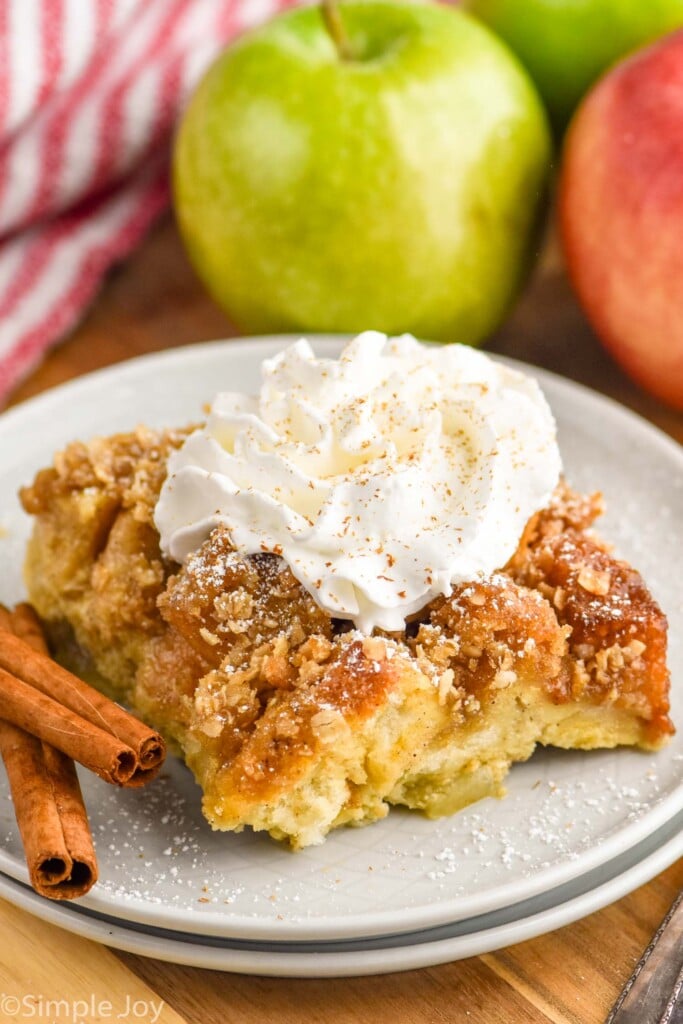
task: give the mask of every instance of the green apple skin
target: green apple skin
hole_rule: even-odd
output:
[[[174,152],[174,202],[180,229],[194,267],[220,305],[247,332],[295,331],[354,332],[370,328],[447,341],[478,343],[499,323],[518,291],[529,263],[543,201],[552,145],[544,108],[529,78],[507,48],[474,19],[443,5],[354,0],[339,8],[356,59],[341,60],[317,8],[299,8],[242,37],[219,57],[194,92],[179,129]]]
[[[581,98],[602,72],[627,53],[683,25],[683,0],[465,0],[465,8],[480,18],[506,41],[530,72],[549,110],[554,126],[558,132],[564,128]]]

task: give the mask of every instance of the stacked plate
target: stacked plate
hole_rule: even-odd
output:
[[[299,976],[353,975],[414,968],[481,953],[551,930],[595,910],[648,880],[683,854],[683,733],[657,755],[624,750],[587,753],[544,750],[512,771],[505,800],[486,800],[453,817],[433,822],[397,809],[384,821],[364,829],[345,829],[331,835],[323,845],[293,855],[264,836],[213,834],[200,815],[200,792],[181,763],[171,760],[163,777],[146,791],[115,791],[91,775],[82,779],[100,864],[100,883],[78,904],[60,905],[43,900],[30,891],[4,778],[0,782],[0,896],[70,930],[123,949],[183,963],[248,973]],[[11,604],[24,597],[20,567],[29,525],[14,495],[66,441],[133,427],[138,423],[178,425],[197,419],[217,387],[255,391],[260,361],[288,341],[281,338],[201,345],[123,364],[57,389],[0,417],[0,601]],[[640,569],[670,618],[673,720],[683,722],[683,604],[670,556],[683,548],[683,454],[675,444],[613,403],[546,373],[534,370],[556,414],[567,477],[579,489],[604,491],[609,510],[600,531]],[[339,341],[316,339],[319,351],[333,353]]]

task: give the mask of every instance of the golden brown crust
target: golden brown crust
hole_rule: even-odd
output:
[[[537,592],[519,586],[504,574],[498,574],[489,580],[458,587],[450,598],[435,602],[430,613],[430,629],[422,628],[415,642],[425,647],[430,661],[435,662],[439,656],[433,647],[446,642],[457,642],[457,651],[449,661],[459,685],[483,702],[491,698],[492,693],[515,682],[519,670],[538,679],[540,687],[551,692],[555,682],[566,675],[566,631],[560,627],[551,607]]]
[[[350,643],[335,646],[334,653],[320,676],[296,687],[296,692],[269,702],[256,730],[240,746],[239,753],[223,767],[223,786],[231,792],[238,792],[242,801],[261,803],[270,801],[302,776],[325,744],[327,732],[343,719],[352,729],[378,711],[396,685],[397,673],[395,665],[384,656],[379,660],[370,658],[365,654],[363,641],[357,640]]]
[[[602,506],[599,496],[583,497],[561,484],[548,507],[531,519],[511,563],[490,579],[456,588],[450,597],[437,599],[401,635],[363,637],[323,613],[281,560],[270,553],[246,558],[233,551],[226,530],[218,528],[182,568],[162,558],[152,516],[165,471],[166,456],[185,434],[145,430],[70,447],[21,494],[25,509],[36,517],[26,568],[31,597],[44,618],[60,631],[66,622],[99,670],[133,706],[177,744],[203,787],[205,815],[219,829],[262,828],[299,846],[319,841],[332,826],[375,820],[394,802],[442,815],[488,793],[497,793],[511,762],[528,757],[537,742],[587,748],[624,742],[657,748],[673,730],[667,715],[666,620],[636,572],[613,557],[589,531]]]
[[[226,656],[235,668],[248,661],[252,650],[278,636],[284,636],[290,645],[299,646],[311,635],[331,636],[331,621],[296,580],[285,564],[275,556],[266,554],[244,557],[234,552],[226,527],[218,527],[199,550],[189,558],[179,573],[169,579],[166,589],[159,599],[159,608],[164,619],[182,634],[210,664],[218,667]],[[284,678],[280,683],[274,678],[273,685],[285,685]]]
[[[77,643],[94,661],[117,695],[126,697],[149,637],[164,630],[155,605],[172,567],[162,559],[152,513],[165,475],[168,452],[182,443],[187,431],[157,431],[141,428],[131,433],[96,439],[88,443],[74,442],[56,456],[54,466],[39,472],[31,486],[23,488],[20,495],[25,510],[36,517],[25,568],[34,603],[55,630],[63,635],[65,622],[72,629]]]
[[[553,679],[549,687],[556,701],[587,699],[604,704],[612,704],[640,715],[648,723],[647,732],[653,744],[659,744],[674,731],[669,716],[669,674],[666,662],[668,622],[637,571],[612,555],[607,545],[589,529],[603,510],[602,497],[577,495],[562,481],[548,507],[532,518],[506,571],[521,585],[538,591],[552,606],[559,623],[567,628],[570,671]]]

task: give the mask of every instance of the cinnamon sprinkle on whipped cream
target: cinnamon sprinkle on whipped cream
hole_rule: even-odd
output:
[[[236,549],[246,554],[269,552],[284,558],[295,576],[331,616],[351,620],[360,631],[404,629],[405,620],[439,594],[449,595],[453,585],[485,577],[503,566],[514,553],[528,518],[547,503],[561,473],[554,418],[536,381],[464,345],[427,346],[406,335],[394,338],[368,330],[347,344],[338,359],[318,358],[304,338],[263,363],[260,395],[223,392],[214,399],[206,425],[193,433],[170,458],[167,478],[154,513],[163,551],[181,564],[219,524],[226,524]]]

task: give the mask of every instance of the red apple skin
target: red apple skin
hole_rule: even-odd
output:
[[[683,31],[679,31],[612,68],[587,96],[571,124],[564,148],[559,195],[560,232],[569,274],[581,304],[597,334],[618,363],[641,386],[676,409],[683,410]]]

